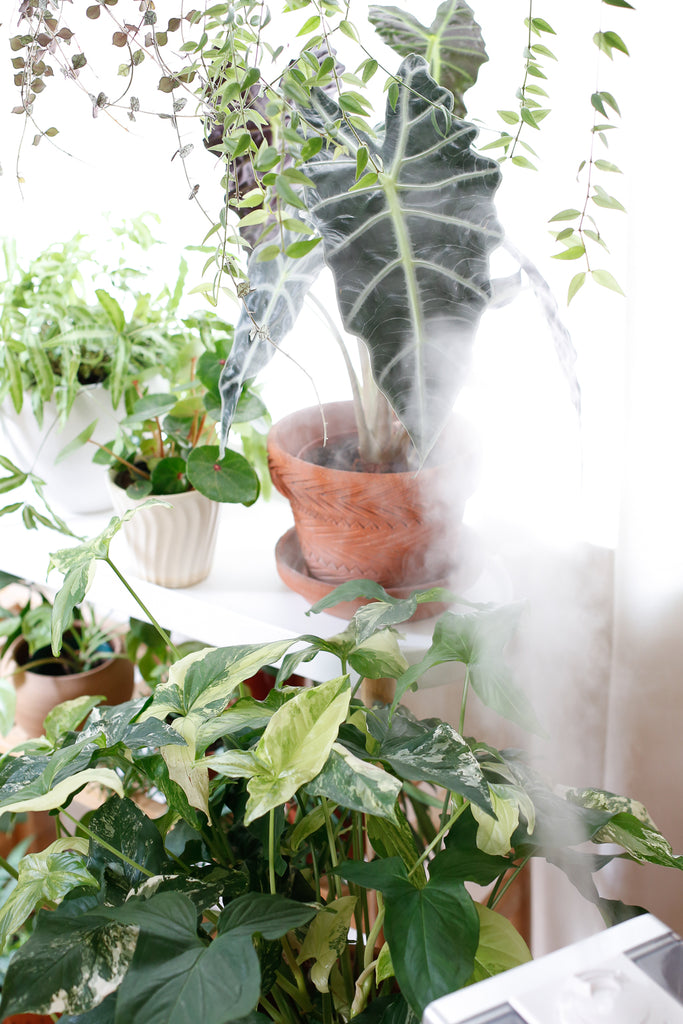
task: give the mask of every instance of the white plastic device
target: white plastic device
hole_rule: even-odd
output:
[[[653,915],[645,914],[526,964],[434,1001],[425,1010],[422,1024],[683,1024],[683,940]]]

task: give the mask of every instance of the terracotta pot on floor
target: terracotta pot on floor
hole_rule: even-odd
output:
[[[125,658],[116,657],[102,663],[89,671],[73,675],[54,676],[24,670],[20,667],[28,658],[28,648],[25,640],[19,638],[7,654],[17,667],[12,675],[16,693],[15,723],[29,736],[36,737],[42,735],[44,718],[58,703],[84,696],[104,695],[106,704],[118,704],[130,699],[133,693],[134,669],[132,662]]]
[[[355,578],[370,578],[391,591],[408,591],[437,584],[446,585],[458,562],[458,541],[465,504],[475,485],[479,459],[471,429],[462,420],[456,420],[440,444],[441,463],[416,472],[375,473],[338,470],[306,461],[305,452],[323,445],[323,426],[320,408],[316,406],[287,416],[272,428],[268,442],[269,467],[275,486],[291,503],[297,537],[286,533],[278,546],[278,569],[286,584],[301,592],[301,576],[332,587]],[[328,446],[356,434],[352,402],[328,404],[323,408],[328,429]],[[322,595],[314,589],[304,595],[315,600]],[[420,607],[426,615],[434,611],[425,605]]]

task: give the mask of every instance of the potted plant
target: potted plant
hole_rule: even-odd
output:
[[[123,239],[120,257],[109,264],[101,253],[96,257],[82,234],[46,249],[25,265],[19,261],[14,240],[3,240],[4,281],[0,295],[0,419],[10,455],[47,483],[48,494],[69,512],[88,512],[111,507],[101,474],[92,471],[90,456],[74,439],[87,432],[96,439],[106,440],[135,394],[135,383],[172,376],[185,360],[190,341],[177,313],[188,266],[182,260],[176,283],[153,296],[148,281],[149,269],[140,258],[156,243],[142,216],[111,232]]]
[[[59,649],[53,654],[51,647],[51,628],[52,604],[44,594],[30,587],[25,601],[9,609],[0,609],[0,661],[4,678],[10,680],[14,688],[13,720],[24,735],[34,737],[42,735],[46,717],[56,705],[84,696],[97,697],[111,705],[129,700],[133,693],[134,671],[133,663],[125,656],[121,636],[98,623],[92,611],[85,605],[74,608],[65,627]]]
[[[272,429],[268,457],[275,486],[291,500],[296,532],[282,538],[278,547],[280,573],[293,588],[312,593],[307,577],[332,585],[354,577],[369,577],[391,589],[446,582],[457,568],[459,528],[464,507],[477,479],[478,449],[471,430],[453,419],[453,403],[466,378],[479,319],[494,297],[488,256],[504,239],[492,202],[502,176],[497,162],[475,150],[476,128],[462,120],[465,93],[486,57],[482,36],[467,4],[441,5],[432,31],[417,32],[418,21],[393,9],[372,8],[374,22],[405,57],[388,90],[384,123],[371,132],[358,126],[342,96],[335,100],[309,72],[295,97],[296,112],[286,136],[287,151],[297,158],[299,216],[313,228],[322,244],[298,259],[286,236],[283,253],[269,236],[252,254],[248,273],[250,286],[233,351],[222,377],[224,438],[241,383],[257,374],[294,326],[301,306],[324,263],[332,270],[341,319],[347,332],[360,340],[360,379],[347,356],[354,403],[294,413]],[[338,75],[330,57],[328,75]],[[306,70],[303,59],[297,66],[301,78]]]
[[[473,691],[484,703],[532,730],[540,728],[532,707],[506,668],[504,652],[519,619],[520,607],[485,606],[445,612],[435,625],[431,646],[418,666],[407,667],[395,630],[431,592],[396,600],[368,581],[346,585],[324,603],[370,595],[376,602],[358,611],[342,634],[324,640],[312,634],[267,644],[207,649],[180,659],[149,700],[93,710],[81,732],[72,731],[81,709],[60,720],[37,751],[18,749],[0,762],[0,811],[15,813],[47,806],[74,832],[17,871],[17,886],[0,912],[0,942],[4,943],[37,910],[30,936],[11,959],[4,983],[0,1013],[59,1012],[76,1021],[190,1021],[200,1006],[203,1024],[225,1024],[229,1020],[274,1021],[417,1020],[432,999],[529,959],[527,944],[497,909],[503,893],[535,855],[559,865],[611,923],[642,911],[601,898],[592,875],[616,855],[679,869],[683,866],[638,803],[599,790],[558,790],[545,784],[519,751],[495,749],[484,740],[462,736],[465,705]],[[459,728],[437,720],[421,721],[401,707],[400,697],[432,665],[450,662],[466,666]],[[313,688],[290,688],[288,674],[321,651],[337,655],[340,674]],[[357,698],[354,676],[396,678],[396,695],[391,704],[366,708]],[[167,813],[153,821],[126,794],[130,773],[165,798]],[[70,811],[71,796],[92,779],[113,793],[100,807],[78,820]],[[277,687],[262,701],[244,692],[242,682],[260,667],[282,660]],[[471,880],[489,888],[484,904],[475,902],[465,885]],[[65,580],[67,606],[75,564],[74,555]]]
[[[243,452],[229,449],[220,454],[216,426],[220,413],[218,380],[232,344],[233,327],[211,313],[199,313],[184,320],[205,346],[200,356],[187,362],[166,393],[151,393],[140,387],[127,415],[120,421],[115,438],[100,446],[94,459],[109,466],[110,490],[117,513],[141,505],[150,495],[162,500],[146,508],[125,525],[124,536],[135,560],[137,575],[167,587],[187,587],[205,578],[210,571],[216,540],[220,504],[229,503],[254,504],[262,488],[256,466],[268,485],[265,464],[265,432],[269,421],[262,401],[253,389],[245,388],[237,412]]]

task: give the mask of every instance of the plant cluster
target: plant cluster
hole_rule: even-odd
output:
[[[174,286],[164,286],[158,294],[151,293],[146,253],[156,244],[143,215],[111,231],[124,241],[118,259],[107,265],[94,255],[82,234],[46,249],[25,265],[19,262],[14,241],[3,240],[4,276],[0,298],[0,400],[9,399],[18,413],[28,395],[37,421],[42,424],[45,402],[54,401],[60,425],[66,421],[78,392],[86,385],[101,384],[110,392],[113,408],[131,401],[137,387],[159,374],[171,377],[192,355],[194,340],[178,316],[188,265],[182,260]]]
[[[116,437],[99,448],[94,460],[111,466],[115,481],[126,489],[130,497],[137,499],[150,495],[165,496],[195,489],[214,501],[253,504],[260,492],[260,480],[254,465],[258,466],[265,485],[269,482],[265,449],[265,434],[270,421],[263,402],[254,390],[245,386],[238,402],[237,425],[245,455],[231,449],[219,454],[217,430],[221,406],[218,380],[232,348],[233,327],[212,313],[203,311],[183,320],[184,327],[201,339],[204,349],[198,357],[188,361],[184,374],[179,372],[167,391],[156,393],[142,392],[130,404],[128,413],[118,425]]]
[[[543,782],[519,751],[497,750],[482,740],[463,736],[464,709],[472,691],[489,707],[532,729],[540,728],[531,705],[506,668],[504,649],[517,624],[521,607],[468,606],[442,614],[421,664],[408,668],[395,630],[432,591],[398,601],[367,581],[346,585],[328,600],[373,597],[340,635],[324,639],[312,634],[261,645],[206,649],[181,658],[151,698],[112,708],[94,708],[80,733],[73,730],[91,705],[79,700],[54,709],[43,740],[32,741],[0,761],[0,811],[13,814],[37,808],[54,810],[75,832],[9,870],[18,883],[0,911],[0,940],[4,944],[37,910],[30,937],[12,957],[4,983],[0,1012],[64,1013],[72,1024],[188,1021],[200,1005],[204,1023],[257,1022],[417,1020],[432,999],[529,959],[528,949],[511,924],[496,910],[502,895],[533,856],[558,864],[610,922],[640,912],[600,897],[592,875],[616,855],[679,869],[683,866],[639,804],[600,790],[559,791]],[[464,667],[460,726],[413,717],[399,700],[429,667],[443,662]],[[339,675],[304,690],[286,685],[291,673],[322,651],[338,658]],[[350,674],[368,678],[396,677],[396,696],[390,706],[365,707]],[[164,800],[164,813],[153,820],[128,796],[124,782],[131,770]],[[86,782],[99,783],[114,795],[78,821],[70,810],[71,799]],[[281,661],[276,687],[263,701],[249,696],[243,683],[261,667]],[[485,904],[476,903],[465,886],[468,881],[491,887]]]
[[[19,667],[39,674],[52,675],[76,674],[90,670],[102,662],[114,656],[110,631],[98,623],[92,610],[86,605],[73,607],[64,625],[61,646],[56,653],[52,653],[52,602],[34,586],[29,586],[25,601],[10,609],[0,607],[0,658],[5,658],[17,641],[23,640],[25,647],[25,655]],[[9,583],[20,583],[19,578],[3,573],[0,581],[4,587]]]

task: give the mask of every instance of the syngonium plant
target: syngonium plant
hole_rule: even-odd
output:
[[[464,383],[479,319],[492,298],[488,255],[503,240],[492,200],[500,181],[499,164],[473,150],[476,128],[454,115],[454,95],[435,81],[423,56],[406,56],[389,91],[384,124],[371,136],[349,126],[337,102],[320,89],[311,90],[309,105],[301,111],[300,131],[313,153],[302,166],[306,213],[321,236],[325,262],[333,272],[339,309],[345,329],[362,341],[374,382],[407,434],[421,464],[433,447],[450,414],[455,397]],[[293,326],[306,294],[322,266],[315,248],[300,260],[256,250],[250,269],[251,292],[238,328],[235,346],[222,378],[224,440],[242,383],[257,373]],[[376,394],[371,413],[362,410],[361,389],[352,377],[362,455],[369,462],[393,461],[396,441],[405,451],[405,442],[388,421],[378,426]]]
[[[511,678],[503,652],[520,616],[521,607],[467,606],[444,613],[435,625],[431,646],[418,665],[407,666],[395,631],[433,591],[393,599],[374,583],[348,583],[316,608],[355,596],[374,598],[339,635],[325,639],[312,634],[263,644],[207,649],[179,659],[151,697],[110,708],[70,701],[52,712],[44,736],[0,759],[0,812],[10,814],[36,810],[58,812],[58,841],[19,865],[2,864],[18,882],[0,910],[0,942],[6,943],[29,922],[30,936],[13,955],[4,981],[0,1014],[26,1012],[62,1013],[65,1024],[187,1024],[201,1016],[202,1024],[335,1022],[414,1024],[431,1000],[529,959],[527,944],[497,908],[504,893],[534,855],[559,865],[611,923],[641,911],[600,897],[593,876],[615,853],[591,853],[585,843],[619,845],[623,857],[680,869],[683,865],[638,803],[598,790],[556,791],[540,780],[519,751],[500,750],[462,733],[469,693],[521,725],[539,729],[531,703]],[[399,699],[432,665],[449,664],[465,674],[458,727],[436,719],[418,720]],[[326,680],[303,690],[286,684],[291,673],[323,652],[339,661]],[[358,677],[396,677],[396,697],[390,705],[367,707],[357,697]],[[243,685],[259,668],[282,662],[275,688],[263,701],[251,698]],[[113,795],[78,820],[71,801],[87,782],[102,786]],[[133,797],[138,788],[159,795],[158,815],[150,816]],[[90,556],[71,550],[62,604],[69,605],[76,562]],[[477,904],[466,887],[468,881],[491,887],[485,902]]]

